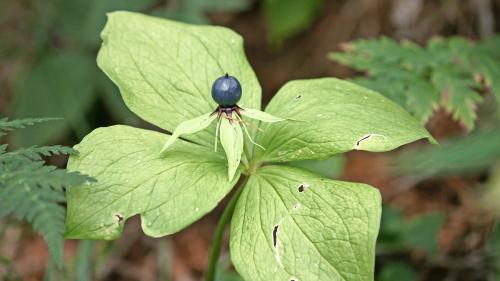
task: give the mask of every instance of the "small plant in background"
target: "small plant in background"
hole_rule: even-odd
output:
[[[495,95],[497,102],[500,102],[500,55],[498,51],[500,47],[500,37],[496,37],[476,43],[471,42],[459,37],[447,39],[437,38],[430,41],[425,48],[410,42],[398,43],[391,39],[387,38],[360,40],[345,44],[343,53],[331,53],[330,58],[355,69],[366,73],[368,77],[358,77],[351,80],[356,83],[379,91],[405,108],[424,124],[429,120],[436,108],[442,107],[452,114],[453,118],[470,130],[474,129],[477,115],[475,110],[483,101],[482,93],[490,93]]]
[[[158,237],[178,232],[208,213],[236,186],[235,191],[221,217],[215,234],[206,281],[213,281],[225,226],[231,221],[231,258],[236,268],[245,280],[373,280],[375,242],[378,231],[381,208],[380,196],[377,190],[364,184],[333,181],[302,169],[283,165],[290,161],[324,159],[350,150],[387,151],[422,138],[433,139],[421,125],[400,107],[378,93],[335,78],[290,81],[278,92],[264,111],[260,112],[261,89],[254,73],[245,57],[242,38],[227,28],[190,25],[128,12],[111,13],[102,35],[103,41],[97,60],[100,67],[118,87],[127,106],[141,118],[167,131],[174,132],[174,136],[121,125],[96,129],[75,146],[79,153],[70,157],[67,169],[84,173],[96,178],[97,182],[69,189],[66,237],[72,239],[115,239],[120,235],[127,219],[140,214],[142,230],[149,236]],[[225,73],[229,73],[241,82],[241,97],[226,104],[214,94],[215,102],[210,96],[212,84]],[[221,143],[226,155],[213,149],[217,128],[210,114],[217,107],[223,121],[228,127]],[[256,124],[248,127],[248,138],[243,139],[239,124],[252,122],[244,113],[256,113],[262,119],[278,116],[279,122]],[[187,121],[204,114],[208,115],[199,122]],[[239,116],[234,120],[227,111]],[[169,147],[161,153],[166,141]],[[167,142],[175,137],[175,143]]]
[[[267,24],[268,32],[268,39],[270,43],[280,48],[284,41],[300,32],[302,32],[310,26],[317,17],[325,3],[325,0],[264,0],[262,6]]]
[[[206,13],[215,12],[227,12],[225,13],[234,12],[232,13],[246,11],[250,6],[250,0],[207,0],[203,1],[195,0],[179,0],[175,1],[169,1],[166,9],[154,11],[152,15],[161,16],[171,19],[194,24],[208,24],[210,21]]]
[[[13,214],[17,220],[25,220],[32,225],[34,229],[44,237],[48,245],[51,259],[58,267],[62,266],[63,260],[63,241],[65,209],[61,204],[65,202],[65,188],[81,185],[86,182],[90,183],[91,179],[76,172],[71,172],[52,166],[46,165],[42,158],[55,155],[72,154],[76,152],[71,148],[60,146],[34,146],[26,148],[22,148],[12,151],[7,151],[8,146],[0,143],[0,219]],[[27,119],[9,120],[3,117],[0,121],[0,136],[4,136],[9,131],[20,129],[43,122],[50,121],[50,119]]]

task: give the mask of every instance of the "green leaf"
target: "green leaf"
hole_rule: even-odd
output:
[[[451,66],[446,67],[440,67],[435,70],[432,76],[432,81],[437,88],[441,91],[445,99],[444,106],[447,111],[451,113],[454,119],[463,123],[465,127],[470,130],[474,128],[474,122],[477,116],[475,111],[478,103],[482,102],[482,97],[475,91],[473,89],[480,86],[472,78],[457,70]]]
[[[283,122],[261,125],[264,131],[256,141],[266,148],[266,151],[256,151],[261,154],[255,157],[262,161],[284,161],[310,159],[325,159],[335,154],[341,153],[352,150],[362,150],[378,152],[391,150],[410,142],[423,138],[433,139],[423,126],[400,107],[378,93],[345,81],[333,78],[300,80],[287,83],[270,102],[266,109],[269,113],[289,120]]]
[[[22,148],[15,151],[10,152],[3,154],[0,153],[0,160],[4,160],[8,158],[13,159],[11,158],[24,157],[33,160],[42,160],[42,156],[48,157],[48,156],[68,154],[73,154],[75,151],[71,148],[63,146],[57,145],[52,146],[43,146],[41,147],[35,146],[27,148]]]
[[[320,281],[343,280],[373,280],[375,253],[375,244],[380,220],[381,200],[379,192],[368,185],[328,180],[300,169],[282,166],[265,166],[259,170],[257,174],[251,176],[237,203],[231,226],[231,240],[230,246],[232,260],[236,268],[245,280],[259,281],[282,280],[316,280]]]
[[[263,6],[264,12],[269,30],[269,36],[271,43],[280,44],[284,40],[298,33],[303,31],[310,26],[322,7],[324,2],[323,0],[265,0]]]
[[[32,118],[20,119],[10,120],[7,118],[1,118],[0,121],[0,136],[6,135],[4,134],[15,129],[22,129],[36,124],[39,123],[48,122],[46,121],[60,120],[56,118]]]
[[[32,147],[5,153],[6,145],[0,145],[0,219],[12,213],[16,218],[25,220],[31,224],[35,230],[43,236],[47,242],[51,260],[61,268],[63,261],[63,238],[65,210],[60,204],[65,201],[64,188],[79,185],[86,181],[93,180],[76,172],[71,173],[53,166],[47,166],[40,160],[42,155],[47,156],[72,152],[70,148],[58,146],[48,147]],[[0,128],[22,128],[27,125],[31,125],[35,122],[40,121],[35,119],[6,121],[6,119],[0,119]]]
[[[445,141],[439,146],[422,148],[412,151],[407,151],[402,153],[398,156],[393,158],[394,170],[398,173],[420,178],[439,177],[443,177],[451,175],[472,175],[479,172],[485,172],[500,159],[500,147],[498,143],[500,139],[500,129],[494,130],[479,130],[465,137],[450,138]]]
[[[432,255],[437,254],[438,248],[438,234],[443,224],[445,219],[444,214],[437,212],[433,212],[413,218],[405,226],[402,235],[402,241],[405,245],[410,247],[424,250],[428,253]],[[419,235],[415,235],[416,232]]]
[[[231,182],[237,170],[240,163],[243,151],[243,134],[242,130],[240,126],[237,122],[230,121],[226,118],[221,118],[220,131],[220,140],[226,154],[228,163],[228,177]]]
[[[408,219],[403,217],[402,212],[397,209],[389,207],[384,207],[383,212],[378,245],[382,249],[405,251],[409,249],[418,249],[423,250],[429,254],[436,255],[438,248],[438,234],[444,222],[444,218],[443,214],[437,212],[433,212],[421,215]],[[419,235],[415,235],[418,231]]]
[[[230,30],[222,27],[190,25],[128,12],[114,12],[109,15],[109,20],[102,34],[103,44],[98,56],[98,64],[119,88],[127,106],[143,119],[169,131],[173,131],[180,123],[214,110],[217,106],[210,96],[213,81],[226,73],[236,76],[243,86],[243,94],[240,105],[260,109],[261,90],[257,79],[244,54],[242,37]],[[186,138],[207,146],[212,144],[215,132],[215,123],[209,128]]]
[[[378,274],[377,279],[379,281],[392,281],[401,280],[410,281],[414,281],[418,280],[417,274],[411,264],[404,262],[392,262],[382,267],[380,274]]]
[[[210,112],[208,113],[190,120],[185,121],[179,124],[172,135],[168,139],[162,149],[162,152],[168,148],[169,146],[173,144],[175,140],[179,138],[181,135],[188,134],[192,134],[200,131],[208,127],[217,117],[217,115]]]
[[[118,10],[140,11],[155,3],[154,0],[73,0],[71,1],[59,0],[57,25],[58,23],[59,32],[72,39],[76,39],[79,43],[83,43],[93,47],[99,40],[99,33],[102,29],[106,20],[106,13]]]
[[[83,136],[87,132],[85,114],[89,109],[94,99],[92,84],[92,74],[95,63],[90,56],[69,52],[62,52],[44,57],[19,79],[16,94],[14,115],[19,118],[41,116],[62,117],[61,121],[49,123],[27,128],[14,134],[14,142],[18,145],[23,146],[53,142],[70,128]]]
[[[434,111],[439,107],[440,99],[440,93],[432,84],[427,81],[423,79],[416,78],[410,81],[411,85],[407,90],[407,97],[405,107],[424,125],[432,116]],[[391,87],[390,83],[387,87]]]
[[[343,53],[332,53],[328,56],[333,60],[365,72],[370,76],[361,80],[363,85],[380,92],[401,105],[420,120],[424,124],[428,121],[437,107],[443,107],[453,115],[454,119],[464,124],[467,129],[473,129],[476,117],[476,107],[483,102],[482,95],[492,92],[496,94],[497,102],[500,101],[500,82],[496,79],[500,74],[500,67],[498,51],[500,44],[500,36],[474,43],[461,37],[439,38],[430,39],[425,49],[414,44],[404,41],[400,43],[388,38],[383,37],[379,39],[359,40],[343,45]]]
[[[91,281],[93,273],[94,267],[94,263],[96,259],[94,253],[96,248],[96,244],[97,244],[95,240],[84,240],[79,243],[78,250],[75,256],[73,264],[74,264],[74,272],[73,276],[75,281]]]
[[[206,14],[213,12],[227,12],[234,13],[246,10],[250,7],[250,0],[206,0],[202,1],[196,0],[179,0],[170,4],[166,10],[153,12],[154,15],[166,17],[170,19],[189,23],[202,24],[209,24],[210,21]]]
[[[140,122],[140,120],[125,104],[116,85],[100,70],[96,66],[96,71],[94,75],[95,82],[95,86],[101,100],[105,103],[106,107],[113,117],[122,122],[122,124],[133,125],[138,125]]]
[[[272,123],[277,122],[284,121],[285,119],[277,117],[265,112],[263,112],[259,110],[248,108],[244,108],[240,111],[243,116],[244,116],[264,122]]]
[[[197,10],[202,12],[206,11],[210,12],[219,11],[229,11],[233,12],[242,11],[246,9],[250,6],[250,0],[207,0],[203,1],[195,0],[181,0],[181,5],[184,9],[193,11]]]
[[[346,165],[346,158],[344,154],[339,154],[324,160],[304,160],[288,162],[287,165],[294,167],[302,168],[309,171],[316,173],[324,177],[329,178],[335,178],[340,177]]]
[[[70,189],[67,193],[68,211],[66,226],[66,237],[82,239],[114,239],[121,233],[125,220],[140,213],[144,232],[149,236],[158,237],[179,231],[211,211],[228,192],[237,180],[238,176],[234,177],[234,182],[228,182],[225,158],[209,149],[179,140],[164,154],[159,153],[165,141],[166,134],[124,126],[113,126],[95,130],[84,138],[80,144],[75,147],[80,153],[75,156],[71,156],[68,163],[68,170],[76,170],[94,177],[98,181]]]

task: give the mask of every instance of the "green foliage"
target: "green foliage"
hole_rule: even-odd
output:
[[[404,153],[394,159],[395,168],[397,172],[408,175],[417,175],[420,177],[443,176],[454,174],[472,173],[485,170],[493,165],[500,157],[500,148],[499,144],[500,136],[500,129],[485,131],[477,131],[465,138],[456,138],[445,141],[440,146],[434,147],[421,148],[417,150]]]
[[[404,218],[399,210],[392,208],[384,208],[379,236],[378,245],[381,249],[395,251],[409,249],[415,249],[424,250],[427,254],[436,255],[438,248],[437,239],[438,233],[444,221],[444,217],[442,213],[434,212],[408,219]]]
[[[94,64],[90,56],[85,56],[78,53],[68,52],[60,52],[53,55],[47,55],[31,69],[21,76],[18,82],[15,109],[15,115],[20,118],[24,118],[28,116],[49,116],[53,115],[64,118],[58,122],[44,124],[14,133],[14,143],[21,145],[31,145],[36,142],[43,144],[56,141],[69,127],[83,136],[90,129],[84,115],[90,108],[94,99],[94,93],[92,89],[92,75]]]
[[[267,166],[260,169],[259,174],[251,176],[238,201],[231,226],[231,258],[238,272],[247,280],[369,280],[373,278],[375,251],[375,244],[379,226],[381,198],[379,192],[368,185],[328,180],[297,168],[278,166]]]
[[[381,271],[377,276],[377,281],[394,281],[401,280],[410,281],[414,281],[418,280],[417,274],[411,265],[407,263],[401,262],[393,262],[395,263],[390,263],[384,266]]]
[[[158,237],[179,231],[212,210],[245,174],[247,181],[235,197],[236,209],[232,218],[231,245],[232,259],[238,271],[245,280],[259,281],[280,280],[347,280],[373,280],[375,242],[378,231],[381,207],[379,191],[367,185],[328,180],[312,173],[278,163],[293,160],[321,160],[349,150],[386,151],[421,138],[433,139],[422,126],[400,107],[378,93],[338,79],[315,79],[290,82],[277,93],[264,113],[260,111],[261,88],[245,56],[241,37],[227,28],[190,25],[128,12],[112,13],[102,34],[104,42],[98,56],[98,64],[119,88],[126,104],[142,118],[170,132],[177,128],[185,134],[204,128],[198,133],[183,135],[173,143],[167,141],[175,136],[124,126],[115,126],[96,129],[88,135],[75,147],[80,153],[69,158],[68,169],[88,174],[96,178],[97,182],[69,189],[68,194],[67,238],[113,239],[119,236],[126,220],[140,214],[143,231],[148,235]],[[196,119],[196,123],[184,122],[213,111],[217,106],[209,96],[213,81],[226,72],[236,76],[245,90],[240,104],[243,118],[256,118],[262,122],[281,121],[260,126],[264,132],[253,129],[248,135],[253,136],[263,145],[264,149],[250,141],[243,141],[238,121],[222,119],[221,142],[226,152],[214,151],[213,144],[216,128]],[[165,142],[170,146],[161,153]]]
[[[500,225],[497,221],[493,228],[488,241],[486,245],[486,250],[489,257],[489,265],[491,270],[490,275],[491,280],[499,280],[500,276]]]
[[[253,70],[247,61],[243,49],[242,37],[227,28],[191,25],[127,12],[116,12],[111,14],[108,23],[102,33],[104,43],[98,54],[98,65],[120,89],[124,101],[131,110],[143,119],[172,133],[180,122],[192,119],[215,109],[217,105],[210,96],[210,91],[213,81],[225,73],[236,76],[240,82],[245,85],[245,93],[240,102],[241,107],[260,108],[261,88]],[[187,139],[212,147],[216,124],[212,124],[208,129],[193,135],[186,135]],[[192,60],[196,54],[196,61]]]
[[[232,180],[234,175],[240,164],[241,159],[243,151],[244,142],[242,130],[240,126],[233,126],[228,119],[222,119],[220,127],[220,140],[221,144],[226,152],[228,163],[228,176],[229,180]]]
[[[50,118],[31,118],[23,119],[9,120],[6,118],[1,118],[0,121],[0,136],[2,136],[6,134],[6,133],[15,129],[22,129],[35,124],[53,120],[57,120],[58,119]]]
[[[77,186],[90,179],[76,172],[69,173],[64,170],[45,165],[41,157],[64,154],[74,154],[74,149],[60,146],[44,147],[31,147],[10,152],[6,151],[7,145],[3,143],[0,147],[0,218],[13,213],[17,219],[28,221],[33,227],[38,232],[46,239],[52,259],[58,266],[62,265],[64,224],[65,216],[65,209],[60,204],[65,202],[64,187]],[[8,120],[4,117],[0,122],[0,135],[17,128],[21,128],[45,121],[50,119],[36,119]]]
[[[378,93],[342,80],[331,78],[320,78],[322,79],[297,80],[289,82],[282,87],[268,105],[265,111],[274,115],[292,120],[290,121],[262,125],[264,132],[257,137],[257,142],[264,146],[266,150],[257,150],[255,158],[262,161],[281,162],[310,159],[324,159],[335,154],[346,152],[352,150],[361,150],[378,152],[391,150],[409,142],[424,138],[428,138],[433,141],[432,137],[421,125],[399,106]]]
[[[266,19],[269,32],[268,36],[271,43],[279,45],[286,39],[303,31],[310,26],[322,8],[325,1],[323,0],[264,0],[263,6],[264,14]]]
[[[96,129],[75,147],[80,153],[69,158],[68,169],[95,176],[97,183],[69,189],[67,193],[68,201],[68,211],[66,237],[71,238],[102,239],[114,239],[119,236],[127,219],[141,213],[142,227],[146,234],[157,237],[177,232],[194,222],[213,209],[217,204],[231,189],[235,181],[228,182],[226,161],[223,155],[213,152],[212,148],[203,148],[188,142],[179,140],[173,144],[167,153],[160,154],[166,136],[160,133],[126,126],[117,125],[111,127]],[[234,178],[240,177],[238,172]]]
[[[172,19],[195,24],[208,24],[209,20],[206,14],[210,12],[240,12],[248,9],[250,4],[249,0],[206,0],[202,1],[196,0],[177,0],[164,11],[160,11],[153,13],[156,15],[163,16]]]
[[[87,46],[96,46],[99,42],[99,34],[105,24],[106,18],[106,13],[119,10],[141,11],[155,4],[155,0],[134,0],[130,1],[118,0],[73,0],[71,1],[56,1],[56,7],[57,15],[54,23],[58,25],[61,33],[65,37]]]
[[[26,25],[34,40],[35,50],[24,49],[11,46],[8,39],[0,40],[0,55],[7,54],[7,50],[35,54],[36,59],[29,62],[19,74],[15,88],[15,98],[12,114],[18,118],[30,116],[55,116],[63,118],[61,122],[33,127],[14,133],[13,142],[16,146],[25,146],[55,142],[70,130],[80,139],[90,131],[92,119],[88,116],[96,102],[100,101],[114,118],[124,123],[134,124],[139,121],[124,104],[116,87],[99,70],[94,61],[94,52],[99,42],[99,34],[105,23],[107,13],[118,10],[141,11],[150,10],[155,14],[198,23],[209,23],[205,13],[213,11],[241,11],[247,9],[250,3],[246,0],[179,0],[166,8],[157,4],[155,0],[76,0],[72,1],[48,0],[40,4],[35,1],[27,7],[38,21]],[[59,38],[57,43],[52,42],[53,38]]]
[[[325,160],[305,160],[288,162],[289,166],[301,168],[315,173],[321,175],[326,178],[335,178],[339,177],[344,170],[346,163],[346,158],[343,154],[339,154]]]
[[[401,105],[419,119],[422,123],[426,123],[436,108],[442,107],[452,114],[454,119],[461,122],[467,129],[473,129],[475,125],[477,107],[483,100],[481,93],[486,92],[493,92],[500,102],[500,83],[497,78],[500,74],[500,56],[498,52],[500,48],[500,36],[476,43],[469,42],[459,36],[448,39],[437,38],[432,40],[423,48],[411,42],[398,43],[389,38],[385,38],[354,41],[344,46],[345,53],[331,53],[329,58],[358,70],[365,72],[368,76],[352,79],[357,83],[379,91]]]

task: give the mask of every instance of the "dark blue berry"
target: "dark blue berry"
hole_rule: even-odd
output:
[[[220,106],[225,107],[236,105],[239,100],[241,99],[242,91],[241,85],[238,80],[234,77],[227,74],[217,79],[213,84],[212,89],[212,97]]]

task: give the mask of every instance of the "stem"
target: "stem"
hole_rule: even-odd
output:
[[[227,225],[234,212],[235,207],[239,197],[248,179],[249,178],[245,178],[242,183],[238,187],[236,193],[233,195],[228,204],[224,210],[222,215],[218,222],[215,234],[212,242],[212,246],[210,254],[209,264],[207,272],[205,276],[205,281],[215,281],[215,276],[217,263],[220,255],[222,239]]]

